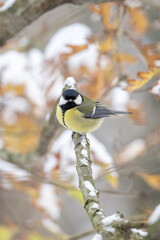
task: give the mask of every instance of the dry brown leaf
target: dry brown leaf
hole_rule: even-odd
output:
[[[146,122],[147,121],[146,116],[144,113],[144,109],[143,105],[138,103],[136,104],[132,104],[132,101],[131,104],[128,105],[127,110],[132,113],[129,117],[132,119],[135,124],[140,124],[144,125]]]
[[[118,55],[117,53],[117,60],[121,62],[134,63],[136,61],[136,57],[130,54],[123,53],[119,53]]]
[[[114,31],[118,29],[120,21],[119,11],[119,7],[118,4],[117,4],[113,2],[108,2],[100,4],[101,8],[101,14],[104,25],[107,31]]]
[[[130,37],[131,40],[135,45],[146,61],[148,65],[154,66],[155,65],[156,67],[156,61],[160,61],[160,51],[157,44],[157,46],[156,46],[152,44],[147,44],[145,45],[143,44],[139,41]]]
[[[93,79],[89,82],[88,83],[88,84],[83,87],[80,88],[85,91],[86,93],[87,91],[87,95],[92,98],[96,100],[100,98],[102,95],[105,88],[106,83],[103,71],[99,68],[98,69],[94,78],[95,79]]]
[[[108,52],[114,50],[116,47],[117,49],[117,43],[112,35],[108,35],[106,39],[102,41],[99,42],[99,50],[102,52]]]
[[[140,172],[136,174],[138,175],[152,188],[156,190],[160,190],[160,175],[153,175],[142,172]]]
[[[149,67],[149,72],[138,72],[137,75],[140,79],[136,80],[134,79],[128,79],[128,84],[129,82],[130,86],[128,86],[124,89],[131,92],[138,89],[142,87],[151,80],[152,80],[152,78],[156,75],[160,73],[160,67],[152,66]]]
[[[96,14],[101,15],[101,9],[100,5],[90,5],[89,7],[92,12]]]
[[[130,19],[132,27],[136,34],[137,33],[139,35],[144,35],[147,30],[149,25],[149,21],[147,17],[144,12],[143,12],[141,8],[135,8],[127,7],[126,9],[130,16]]]
[[[35,149],[37,145],[39,137],[40,131],[40,126],[41,125],[37,124],[36,120],[27,115],[17,115],[17,120],[14,124],[10,125],[6,125],[6,123],[3,123],[2,125],[4,129],[4,133],[3,137],[5,148],[13,151],[22,153],[26,153]]]
[[[64,53],[60,55],[60,57],[62,60],[66,60],[73,55],[84,50],[88,48],[88,44],[86,43],[87,44],[79,45],[81,46],[68,44],[66,46],[70,48],[72,50],[68,53]]]
[[[15,85],[11,84],[7,84],[5,85],[0,87],[0,94],[3,95],[7,93],[8,92],[10,92],[17,96],[24,95],[25,95],[25,85],[23,84]]]

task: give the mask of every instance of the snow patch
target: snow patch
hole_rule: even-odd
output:
[[[83,138],[81,142],[82,147],[85,148],[87,144],[86,139]]]
[[[84,155],[82,156],[87,158],[88,157],[88,153],[87,150],[83,149],[81,152],[81,154]]]
[[[89,191],[89,195],[94,197],[95,195],[96,197],[97,192],[94,187],[91,183],[91,181],[90,183],[87,179],[87,181],[84,181],[84,185]]]
[[[130,94],[126,91],[124,90],[120,87],[116,87],[112,89],[109,94],[109,98],[111,102],[112,108],[117,110],[126,111],[127,109],[126,105],[127,107],[130,98]]]
[[[151,215],[148,220],[148,223],[151,225],[155,223],[160,220],[160,204],[158,205],[157,205]]]
[[[65,88],[66,84],[69,88],[75,89],[76,82],[74,78],[73,77],[69,77],[65,80],[64,85]]]
[[[77,45],[79,46],[87,43],[87,42],[86,38],[92,34],[92,33],[91,29],[87,26],[83,24],[79,23],[75,23],[73,24],[72,24],[63,28],[62,28],[58,31],[56,33],[50,40],[45,50],[45,55],[47,59],[54,58],[61,53],[68,53],[70,52],[70,48],[67,46],[68,44],[73,45]]]
[[[136,234],[138,234],[143,237],[145,237],[149,234],[145,231],[134,228],[132,228],[131,231]]]
[[[117,214],[110,215],[112,216],[105,217],[102,221],[103,224],[105,225],[109,225],[115,221],[123,221],[123,220],[120,216],[120,215],[116,213]]]
[[[88,165],[88,161],[85,159],[80,159],[80,161],[82,164],[83,165],[89,166]]]
[[[115,228],[114,228],[111,226],[107,226],[106,228],[105,226],[106,231],[107,231],[113,234],[115,232]]]
[[[103,235],[97,234],[91,239],[94,240],[103,240],[102,236]]]
[[[0,12],[6,11],[8,9],[13,5],[16,0],[5,0],[4,4],[3,4],[1,8],[0,6]]]
[[[117,158],[120,163],[126,162],[125,163],[130,161],[136,157],[136,156],[141,154],[145,149],[146,148],[145,141],[142,139],[137,139],[128,144],[124,150],[120,153],[119,153]]]
[[[93,203],[91,208],[94,209],[99,209],[100,207],[98,203]]]
[[[0,170],[2,173],[9,174],[13,175],[16,179],[21,181],[22,180],[27,180],[30,174],[29,174],[25,171],[21,169],[20,169],[13,164],[5,161],[1,159],[0,160]]]
[[[60,217],[60,210],[58,202],[57,195],[55,192],[55,187],[48,184],[43,184],[40,186],[39,193],[39,199],[38,197],[37,202],[38,206],[44,209],[50,217],[55,220],[56,219]]]

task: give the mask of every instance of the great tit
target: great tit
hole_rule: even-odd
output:
[[[129,114],[129,112],[111,110],[99,102],[93,100],[81,94],[74,89],[66,89],[62,94],[57,105],[56,114],[58,121],[65,127],[75,132],[82,134],[94,131],[99,128],[102,123],[104,118],[111,116],[109,115],[125,114]]]

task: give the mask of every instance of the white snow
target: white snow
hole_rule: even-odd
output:
[[[26,77],[26,73],[25,69],[26,65],[26,56],[24,53],[20,53],[12,50],[13,51],[4,52],[6,53],[1,54],[0,61],[0,68],[3,69],[2,73],[2,77],[3,83],[13,83],[14,80],[14,84],[20,84],[25,81]]]
[[[155,223],[160,220],[160,204],[158,205],[157,205],[151,215],[148,220],[148,223],[151,225]]]
[[[68,77],[64,82],[64,88],[66,85],[70,88],[76,89],[75,88],[76,82],[74,78],[72,77]]]
[[[109,98],[111,102],[112,108],[116,110],[120,110],[125,111],[127,110],[127,106],[129,102],[130,96],[130,94],[126,91],[124,90],[120,87],[116,87],[112,89],[109,94]]]
[[[80,162],[84,165],[88,166],[88,161],[85,159],[80,159]]]
[[[91,29],[87,26],[83,24],[79,23],[75,23],[61,29],[54,35],[53,36],[49,42],[45,50],[45,58],[48,59],[54,59],[54,61],[58,63],[60,54],[65,53],[70,53],[71,51],[70,47],[66,46],[69,44],[72,45],[79,46],[83,45],[87,43],[87,37],[89,37],[92,33]],[[98,52],[97,46],[94,44],[90,44],[87,49],[84,50],[72,55],[68,60],[68,65],[71,72],[80,67],[81,66],[85,66],[93,72],[96,68],[97,66]]]
[[[87,49],[86,49],[71,56],[68,60],[68,64],[70,71],[74,73],[74,71],[78,69],[80,66],[84,66],[87,67],[93,74],[97,69],[98,51],[97,46],[93,44],[90,44]]]
[[[160,60],[157,60],[154,62],[157,67],[160,67]]]
[[[143,3],[139,0],[125,0],[124,3],[126,5],[132,8],[137,8],[141,6],[142,4]]]
[[[21,113],[29,113],[30,109],[30,105],[29,104],[26,100],[25,98],[21,97],[17,97],[15,98],[13,94],[7,94],[9,93],[5,94],[4,98],[5,106],[6,106],[8,111],[13,111],[13,112],[15,111]]]
[[[87,179],[87,181],[84,181],[84,185],[89,191],[89,195],[94,197],[95,195],[96,197],[97,192],[94,187],[91,183],[91,181],[90,183]]]
[[[93,152],[96,158],[102,162],[108,164],[108,165],[112,165],[113,161],[113,158],[112,157],[107,150],[107,148],[97,139],[91,134],[88,134],[88,137],[90,141],[90,144],[91,152]],[[91,155],[92,157],[92,154]]]
[[[102,236],[103,235],[97,234],[91,239],[94,240],[103,240]]]
[[[50,40],[45,50],[45,55],[47,59],[54,58],[61,53],[68,53],[70,52],[70,48],[67,45],[67,44],[80,46],[87,43],[87,42],[86,38],[91,35],[92,32],[90,28],[87,26],[83,24],[79,23],[75,23],[73,24],[72,24],[63,28],[62,28],[58,31],[56,33]]]
[[[115,221],[123,221],[123,220],[120,216],[120,215],[116,213],[112,215],[104,218],[102,221],[103,224],[105,225],[109,225]]]
[[[87,158],[88,157],[88,153],[86,149],[82,149],[81,153],[83,156],[83,157]]]
[[[100,207],[98,203],[93,203],[91,208],[94,209],[100,209]]]
[[[13,175],[16,179],[17,180],[27,180],[29,177],[29,173],[28,173],[24,170],[18,168],[18,167],[11,163],[5,161],[1,159],[0,160],[0,172],[2,173],[9,174]]]
[[[2,72],[2,78],[1,76],[2,82],[2,86],[5,84],[11,84],[15,85],[24,84],[25,86],[26,94],[33,103],[37,105],[42,107],[44,105],[45,101],[42,90],[40,86],[42,79],[42,77],[40,71],[40,66],[42,62],[42,54],[39,50],[35,49],[33,49],[27,53],[20,53],[16,51],[9,51],[2,54],[1,53],[0,64],[0,68]]]
[[[51,185],[47,184],[42,184],[40,187],[39,192],[39,196],[37,200],[37,203],[39,207],[43,208],[52,219],[58,219],[60,216],[60,209],[57,194],[55,192],[55,187]]]
[[[158,96],[160,96],[160,79],[156,82],[157,84],[156,83],[150,91],[152,93]]]
[[[138,234],[143,237],[145,237],[149,234],[145,231],[134,228],[132,228],[131,231],[136,234]]]
[[[54,233],[54,235],[56,231],[57,232],[61,233],[62,231],[58,225],[52,220],[48,218],[42,218],[42,220],[41,220],[44,227],[48,229],[49,231]]]
[[[50,153],[47,158],[47,159],[44,163],[44,168],[46,173],[51,173],[53,169],[54,169],[58,162],[59,166],[60,174],[62,176],[62,180],[66,175],[69,179],[72,179],[72,183],[76,186],[78,186],[78,179],[75,168],[76,162],[76,160],[74,150],[74,146],[71,137],[72,132],[69,130],[65,130],[56,140],[51,147]],[[107,167],[112,167],[112,158],[108,152],[107,151],[106,147],[91,134],[88,134],[89,139],[91,143],[91,151],[92,159],[98,159],[99,162],[105,163],[109,166]],[[97,165],[96,163],[95,165],[93,160],[92,170],[93,168],[93,175],[95,179],[101,174],[102,168],[102,167]],[[81,159],[83,163],[87,165],[88,163],[84,156]],[[56,157],[57,153],[62,161],[58,161]],[[87,144],[85,139],[84,143],[82,139],[83,145]],[[111,174],[115,176],[116,172],[112,172]]]
[[[117,161],[121,163],[125,162],[124,163],[132,161],[136,156],[140,155],[144,151],[146,147],[145,142],[143,139],[137,139],[133,141],[127,145],[123,151],[118,154]]]
[[[6,11],[8,9],[13,5],[16,0],[4,0],[4,4],[3,4],[1,8],[0,6],[0,12]]]
[[[81,142],[82,147],[85,148],[87,144],[86,139],[83,138]]]
[[[55,154],[48,153],[47,155],[47,159],[45,161],[44,168],[44,172],[47,173],[51,173],[52,169],[54,169],[55,168],[57,164],[57,160],[54,155]]]
[[[111,226],[107,226],[106,228],[105,226],[106,231],[107,231],[113,234],[115,232],[115,228],[114,228]]]

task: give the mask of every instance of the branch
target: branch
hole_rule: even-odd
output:
[[[53,138],[54,134],[57,130],[58,129],[61,127],[56,117],[56,107],[57,103],[56,103],[54,108],[53,109],[51,113],[48,121],[46,121],[42,129],[39,142],[38,147],[36,151],[36,153],[40,156],[42,156],[47,152],[48,148],[49,145],[52,138]]]
[[[114,240],[126,239],[131,240],[135,239],[141,240],[145,238],[140,234],[141,232],[136,228],[143,228],[147,226],[142,223],[134,223],[130,222],[124,218],[122,214],[118,213],[108,217],[105,217],[104,211],[100,206],[99,193],[96,189],[92,174],[92,170],[91,166],[92,162],[90,155],[90,145],[86,135],[84,134],[82,135],[78,133],[74,132],[72,136],[75,148],[75,152],[77,161],[77,170],[79,181],[79,186],[82,192],[84,201],[84,207],[89,217],[93,227],[95,231],[101,235],[103,240],[107,239]],[[63,91],[68,88],[73,88],[77,89],[76,83],[73,78],[67,78],[64,85]],[[133,229],[137,229],[133,231]]]
[[[77,5],[84,4],[88,5],[94,3],[106,2],[110,0],[106,0],[104,1],[102,0],[53,0],[26,0],[24,1],[20,0],[16,0],[16,1],[7,11],[1,12],[0,13],[0,27],[1,31],[0,38],[0,46],[4,45],[7,40],[8,40],[23,29],[25,27],[30,24],[37,19],[42,15],[48,11],[55,8],[56,7],[66,3],[71,3]]]

